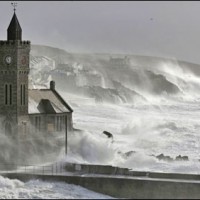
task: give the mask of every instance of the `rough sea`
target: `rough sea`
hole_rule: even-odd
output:
[[[65,161],[79,163],[101,164],[125,167],[138,171],[172,172],[194,174],[200,174],[200,89],[200,76],[189,70],[184,70],[177,65],[165,64],[156,68],[152,72],[154,75],[145,74],[141,73],[140,81],[147,82],[148,88],[142,88],[141,84],[131,88],[144,97],[146,101],[139,101],[132,103],[121,103],[115,104],[103,102],[100,103],[91,98],[84,98],[77,95],[61,92],[65,100],[70,103],[74,111],[73,116],[74,127],[83,131],[76,131],[68,136],[68,153],[67,157],[59,157],[59,161]],[[92,192],[81,187],[58,182],[45,182],[38,180],[32,180],[25,183],[18,180],[12,180],[0,177],[0,198],[112,198],[107,196]],[[171,157],[171,161],[165,160],[159,160],[156,156],[161,154]],[[113,134],[113,140],[102,133],[103,131],[107,131]],[[188,157],[188,160],[175,160],[179,155]],[[126,87],[130,86],[130,81],[124,80]],[[168,88],[167,92],[158,93],[164,88]]]

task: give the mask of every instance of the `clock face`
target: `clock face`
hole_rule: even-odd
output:
[[[5,58],[5,62],[8,64],[9,64],[13,61],[12,60],[11,56],[6,56]]]

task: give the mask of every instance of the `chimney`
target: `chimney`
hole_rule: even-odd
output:
[[[55,81],[50,81],[50,88],[51,90],[55,90]]]

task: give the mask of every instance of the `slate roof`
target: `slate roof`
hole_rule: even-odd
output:
[[[16,14],[14,13],[8,28],[7,30],[7,34],[8,40],[21,40],[22,38],[22,30],[18,20]]]
[[[55,90],[47,89],[29,89],[29,107],[28,105],[29,114],[37,114],[41,113],[46,114],[44,113],[51,114],[68,112],[73,112],[72,108],[65,102],[62,98]]]

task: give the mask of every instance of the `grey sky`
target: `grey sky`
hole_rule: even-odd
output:
[[[18,1],[17,15],[23,30],[23,39],[27,40],[31,40],[32,44],[42,44],[62,48],[70,52],[83,52],[88,53],[92,52],[113,53],[125,53],[141,55],[147,55],[171,57],[200,64],[200,2],[196,1],[171,1],[167,2],[157,1],[109,1],[42,1]],[[13,13],[10,2],[4,1],[0,1],[0,37],[2,40],[6,39],[6,32]]]

